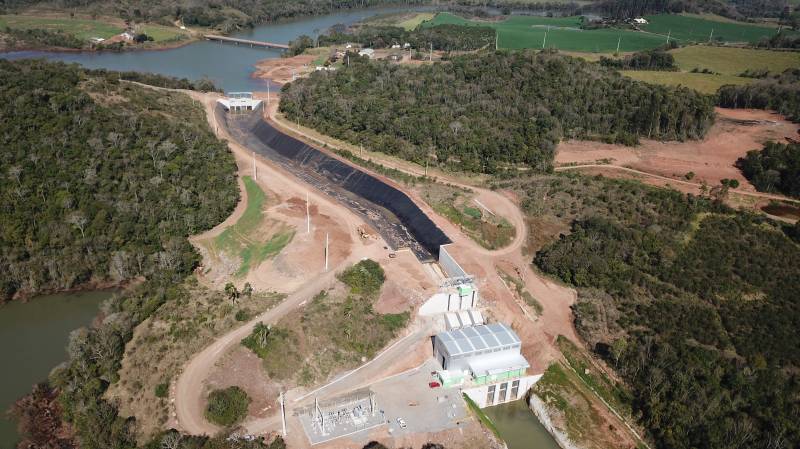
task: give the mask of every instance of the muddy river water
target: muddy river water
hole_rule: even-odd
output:
[[[12,448],[17,436],[15,426],[4,413],[16,399],[31,391],[32,386],[47,379],[51,369],[66,359],[66,349],[69,333],[73,330],[90,324],[98,313],[100,303],[112,295],[112,292],[87,292],[83,293],[68,293],[38,297],[28,302],[12,302],[0,307],[0,358],[3,362],[2,377],[0,384],[0,442],[0,448]]]

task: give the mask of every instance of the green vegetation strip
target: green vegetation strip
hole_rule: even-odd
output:
[[[464,400],[468,406],[471,411],[475,414],[483,426],[492,432],[498,439],[502,440],[502,438],[499,431],[495,425],[491,420],[471,398],[466,394],[462,393]]]
[[[251,269],[256,267],[265,260],[278,254],[292,239],[294,235],[294,230],[286,229],[278,232],[265,242],[258,241],[257,231],[263,226],[265,219],[263,211],[266,201],[266,194],[250,176],[244,176],[243,180],[247,194],[247,205],[243,214],[235,224],[227,228],[213,240],[213,245],[216,250],[238,255],[241,259],[241,264],[234,276],[238,277],[246,275]]]

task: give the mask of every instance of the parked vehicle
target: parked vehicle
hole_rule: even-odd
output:
[[[433,388],[437,388],[441,386],[441,384],[440,383],[436,381],[433,381],[429,383],[429,387],[433,389]]]
[[[400,427],[400,428],[405,429],[407,428],[407,425],[403,418],[397,418],[397,422]]]

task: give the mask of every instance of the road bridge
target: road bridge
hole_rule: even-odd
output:
[[[285,44],[281,44],[262,41],[251,40],[231,37],[225,36],[208,34],[203,36],[207,40],[232,43],[237,45],[241,44],[253,47],[272,48],[285,50],[289,48],[289,46]]]

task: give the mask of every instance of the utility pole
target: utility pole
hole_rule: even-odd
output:
[[[254,181],[257,181],[257,173],[256,160],[255,153],[253,150],[252,154],[253,172]]]
[[[618,56],[620,47],[621,40],[621,36],[619,36],[618,39],[618,43],[616,49],[616,53]]]
[[[543,42],[542,47],[544,49],[546,45],[546,42],[547,34],[549,31],[549,25],[546,30],[545,34],[543,38]]]
[[[433,50],[432,45],[432,41],[430,44],[430,52],[429,61],[432,62],[432,54]]]
[[[328,269],[329,251],[329,235],[330,234],[326,233],[325,252],[325,270],[327,273]]]
[[[363,144],[364,143],[360,144],[360,158],[364,159],[363,158]]]
[[[269,106],[270,102],[270,82],[268,79],[267,83],[268,93],[267,102],[267,106]]]
[[[712,42],[714,29],[712,27],[711,32],[709,38],[709,43],[711,43]]]
[[[281,390],[280,395],[281,412],[282,424],[282,432],[284,438],[287,434],[286,425],[285,402],[285,400],[283,392]]]
[[[309,202],[309,196],[307,191],[306,194],[306,202],[307,222],[307,234],[310,234],[310,221]]]
[[[669,44],[671,34],[671,30],[669,30],[667,38],[667,44]]]

